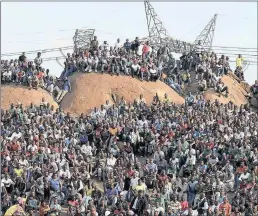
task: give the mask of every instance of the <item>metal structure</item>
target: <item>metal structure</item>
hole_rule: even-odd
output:
[[[148,0],[145,0],[144,3],[147,23],[149,34],[149,35],[148,39],[151,46],[156,50],[160,48],[161,47],[168,46],[171,52],[180,53],[187,53],[195,51],[196,49],[197,44],[201,44],[205,50],[209,51],[212,45],[214,34],[215,27],[216,23],[217,14],[215,14],[215,15],[202,32],[197,38],[194,43],[191,43],[175,39],[169,36],[168,32],[163,25],[163,24],[158,17],[158,16],[154,10],[154,9]]]
[[[155,49],[158,49],[165,46],[169,46],[168,47],[171,52],[178,53],[188,53],[193,51],[194,49],[194,47],[192,43],[187,42],[171,38],[172,37],[161,38],[159,43],[155,43],[156,40],[157,42],[157,38],[155,41],[154,39],[149,37],[149,42],[151,46],[155,47]]]
[[[149,34],[150,42],[152,43],[159,44],[161,39],[164,38],[168,37],[168,33],[166,29],[163,25],[163,24],[158,17],[158,16],[149,1],[144,1],[145,10],[147,23]]]
[[[216,13],[213,17],[203,30],[199,35],[194,42],[194,46],[196,47],[199,46],[201,47],[203,51],[208,52],[212,51],[211,50],[214,36],[215,27],[216,25],[217,15]]]
[[[74,44],[74,52],[77,52],[81,50],[86,49],[90,47],[91,39],[92,41],[95,31],[95,29],[77,29],[73,38]]]

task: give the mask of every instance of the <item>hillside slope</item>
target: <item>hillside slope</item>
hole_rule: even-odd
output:
[[[209,90],[205,92],[205,96],[206,100],[210,100],[213,101],[217,99],[222,103],[224,104],[230,102],[230,101],[237,105],[238,106],[248,103],[248,101],[245,96],[247,93],[246,91],[240,83],[234,79],[228,76],[224,76],[221,78],[227,87],[228,85],[229,94],[227,98],[223,96],[219,97],[217,93],[216,93],[214,89],[209,89]]]
[[[11,103],[15,104],[22,103],[25,107],[29,106],[32,102],[36,105],[40,104],[42,100],[42,98],[44,98],[46,102],[47,102],[54,106],[54,108],[58,108],[58,105],[50,95],[44,90],[39,88],[38,90],[31,89],[31,90],[23,86],[17,86],[12,84],[10,85],[2,85],[1,88],[1,109],[5,109],[3,110],[9,109]]]
[[[114,102],[112,94],[116,96],[117,100],[123,96],[127,102],[132,102],[136,99],[138,99],[140,94],[143,95],[147,103],[150,103],[157,92],[160,97],[164,97],[164,94],[167,93],[171,101],[177,104],[181,104],[184,103],[184,99],[180,96],[172,89],[164,83],[160,81],[154,82],[148,82],[144,81],[142,82],[134,78],[127,76],[111,76],[107,74],[98,74],[94,73],[86,74],[80,73],[76,73],[69,78],[71,82],[72,88],[72,93],[69,93],[65,96],[60,105],[62,109],[67,112],[70,112],[77,115],[83,113],[87,112],[95,107],[100,107],[101,104],[105,104],[106,100],[113,104]]]

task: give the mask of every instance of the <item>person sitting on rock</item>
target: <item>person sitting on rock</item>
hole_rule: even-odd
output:
[[[22,71],[18,72],[16,79],[16,83],[18,84],[22,84],[24,81],[25,76],[25,72],[21,70]]]
[[[222,81],[220,78],[216,86],[216,90],[219,94],[220,97],[222,93],[225,92],[226,92],[225,97],[228,97],[229,92],[228,91],[228,87],[226,86],[225,85]]]
[[[150,69],[150,81],[157,81],[158,77],[157,71],[155,66],[153,65]]]
[[[184,83],[185,84],[189,86],[191,82],[191,77],[190,79],[191,76],[189,72],[187,71],[189,70],[187,70],[183,72],[182,75],[182,80]]]
[[[192,106],[194,104],[195,100],[195,99],[191,92],[190,91],[188,95],[185,100],[185,101],[188,106]]]
[[[94,51],[96,51],[98,49],[99,45],[99,43],[97,39],[97,36],[94,36],[94,39],[91,41],[90,50],[93,55]]]
[[[28,78],[29,89],[33,88],[37,90],[38,89],[39,81],[37,76],[35,72],[31,77]]]
[[[174,78],[167,78],[166,81],[167,84],[173,89],[180,94],[184,93],[183,92],[181,86],[172,79]]]
[[[139,74],[140,68],[140,67],[136,60],[134,60],[132,65],[131,66],[131,72],[133,79],[134,77],[134,76]]]
[[[141,67],[140,70],[140,77],[142,82],[145,76],[146,78],[146,80],[149,81],[150,74],[149,73],[148,68],[146,64],[145,62]]]
[[[8,69],[7,71],[3,72],[2,77],[2,81],[5,82],[10,83],[12,79],[12,74],[11,70]]]
[[[111,61],[111,75],[115,75],[113,74],[119,75],[120,73],[120,66],[117,58],[115,57],[117,56],[114,56]]]
[[[242,68],[243,67],[239,66],[235,69],[234,73],[242,82],[244,79],[244,74],[242,70]]]
[[[201,79],[198,84],[198,86],[201,92],[202,91],[206,91],[207,89],[207,83],[205,79],[201,78]]]

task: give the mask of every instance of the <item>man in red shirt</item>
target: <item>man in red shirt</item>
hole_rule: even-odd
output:
[[[149,50],[150,46],[149,48],[149,42],[147,41],[144,45],[142,51],[142,58],[143,60],[147,58],[149,54]]]
[[[228,202],[227,198],[225,197],[222,204],[220,204],[219,208],[221,212],[224,211],[225,212],[225,216],[230,216],[231,212],[231,206]]]

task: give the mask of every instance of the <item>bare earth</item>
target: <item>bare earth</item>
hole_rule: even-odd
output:
[[[74,115],[77,115],[88,112],[95,107],[100,107],[101,104],[105,104],[107,99],[112,105],[114,101],[112,94],[117,100],[123,96],[127,102],[132,102],[136,98],[138,99],[140,94],[143,95],[148,104],[150,104],[156,92],[162,98],[166,92],[170,100],[177,104],[184,104],[184,98],[179,95],[172,89],[164,83],[160,81],[152,82],[141,81],[135,78],[132,78],[128,76],[112,76],[108,74],[87,73],[75,73],[69,78],[72,86],[72,93],[67,93],[60,105],[61,108],[63,108],[65,112],[69,112]],[[38,90],[30,90],[23,86],[9,85],[1,85],[1,109],[8,109],[11,103],[18,104],[20,101],[26,108],[32,102],[38,106],[43,98],[57,109],[58,105],[54,100],[45,90],[39,88]],[[228,98],[221,96],[220,98],[214,89],[210,89],[205,92],[205,99],[214,101],[216,98],[222,103],[227,103],[230,101],[239,106],[248,102],[245,96],[247,93],[244,89],[250,89],[249,85],[243,87],[243,83],[239,84],[235,79],[228,76],[223,76],[222,81],[229,87],[229,94]],[[197,84],[193,83],[191,88],[197,88]]]
[[[219,96],[215,91],[214,89],[210,89],[205,92],[205,96],[206,100],[210,100],[213,101],[216,99],[218,99],[221,103],[225,104],[230,102],[230,101],[239,106],[242,104],[244,104],[248,103],[248,101],[245,96],[247,93],[243,88],[237,81],[233,79],[228,76],[223,76],[221,79],[229,89],[229,94],[227,98],[223,96],[219,97]]]
[[[172,89],[164,83],[160,81],[154,82],[141,81],[135,78],[127,76],[112,76],[108,74],[102,74],[92,73],[88,74],[80,73],[76,73],[70,77],[71,84],[72,88],[72,93],[68,93],[64,98],[60,105],[62,109],[66,112],[70,112],[78,115],[86,112],[95,107],[100,107],[101,104],[105,104],[107,99],[111,104],[115,103],[112,97],[112,93],[118,99],[123,96],[127,103],[139,98],[140,94],[142,94],[149,105],[156,93],[162,98],[166,92],[170,100],[177,104],[183,104],[185,99],[180,96]]]
[[[2,85],[1,88],[1,109],[5,110],[10,108],[11,102],[15,105],[19,104],[17,103],[22,103],[25,108],[30,105],[32,101],[36,106],[40,104],[42,100],[42,98],[45,98],[45,101],[48,102],[56,108],[58,108],[58,105],[50,95],[44,90],[40,88],[37,90],[32,89],[30,90],[26,87],[19,85],[17,86],[13,84],[9,84],[11,85]]]

